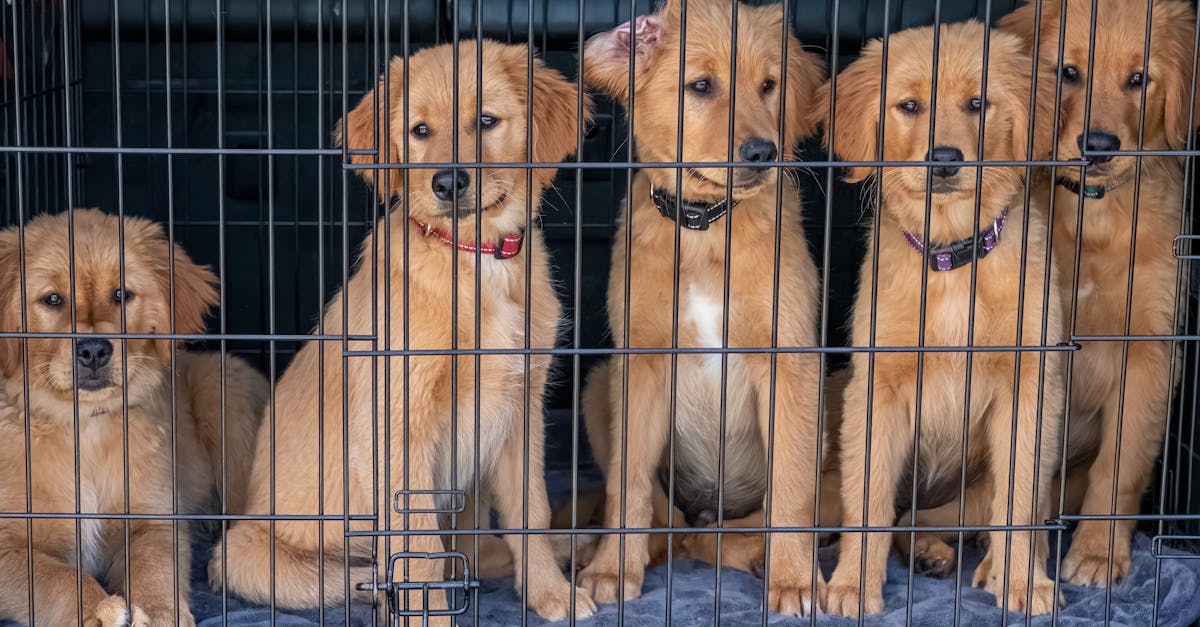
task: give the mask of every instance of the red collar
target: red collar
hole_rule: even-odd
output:
[[[496,244],[485,244],[477,245],[473,242],[459,239],[456,246],[459,251],[471,253],[479,252],[480,254],[493,256],[498,259],[508,259],[514,257],[520,253],[525,235],[521,232],[506,235]],[[431,226],[410,215],[410,222],[428,236],[433,236],[450,246],[455,246],[453,236],[445,231]]]

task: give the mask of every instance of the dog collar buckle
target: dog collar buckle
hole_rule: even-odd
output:
[[[470,253],[478,253],[482,255],[490,255],[499,260],[512,258],[520,254],[525,236],[524,228],[516,233],[507,234],[502,236],[500,241],[493,245],[483,244],[460,240],[456,242],[452,235],[414,217],[410,216],[409,221],[427,237],[435,237],[448,246],[455,247],[458,251]]]
[[[723,217],[732,206],[736,205],[736,201],[731,202],[727,199],[722,199],[714,203],[700,203],[677,198],[660,189],[651,188],[651,198],[663,217],[674,222],[678,219],[680,225],[690,230],[707,230],[709,225]]]
[[[923,256],[927,256],[930,267],[934,272],[943,272],[953,270],[968,265],[975,259],[982,259],[998,246],[1007,218],[1009,208],[1005,207],[998,219],[984,230],[971,237],[955,241],[943,246],[929,247],[919,237],[905,230],[904,235],[911,247]]]
[[[504,235],[499,245],[495,247],[495,252],[494,254],[497,259],[507,259],[515,256],[519,254],[522,248],[524,237],[523,233],[512,234]]]
[[[686,228],[694,230],[706,230],[709,225],[703,213],[694,209],[688,208],[684,208],[681,214],[681,222]]]

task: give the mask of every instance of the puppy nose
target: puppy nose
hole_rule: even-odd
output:
[[[470,186],[470,176],[466,171],[445,169],[436,171],[432,179],[432,188],[436,197],[444,201],[449,201],[455,198],[461,198]]]
[[[742,161],[749,162],[766,162],[775,160],[778,153],[776,145],[773,141],[756,137],[749,139],[742,144],[739,149],[739,154]]]
[[[1121,143],[1118,137],[1105,131],[1096,129],[1089,129],[1086,135],[1081,135],[1077,137],[1077,142],[1081,150],[1106,152],[1119,150]],[[1112,159],[1112,155],[1092,155],[1087,158],[1093,163],[1099,164],[1108,162]]]
[[[961,150],[955,147],[943,146],[938,146],[933,148],[927,156],[926,160],[936,162],[961,162],[963,159],[963,154]],[[949,177],[955,175],[959,170],[960,166],[932,166],[931,169],[933,175],[937,177]]]
[[[80,366],[94,370],[101,368],[108,364],[113,352],[113,347],[111,341],[104,339],[86,339],[78,342],[76,348],[76,356],[77,362]]]

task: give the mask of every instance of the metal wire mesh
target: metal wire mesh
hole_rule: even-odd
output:
[[[804,202],[803,227],[820,280],[817,342],[810,344],[731,345],[729,314],[723,314],[719,347],[679,346],[680,229],[676,230],[671,308],[672,343],[661,347],[630,346],[630,337],[609,332],[605,294],[621,200],[632,196],[637,169],[738,168],[733,127],[705,131],[729,136],[725,160],[642,162],[631,139],[640,105],[598,98],[592,124],[577,126],[578,154],[562,164],[533,159],[535,106],[527,109],[525,155],[504,163],[482,161],[482,146],[456,147],[446,162],[410,162],[391,147],[376,151],[335,146],[330,140],[336,124],[387,70],[389,60],[440,44],[462,46],[481,37],[530,46],[584,91],[578,56],[587,38],[655,9],[647,0],[528,1],[440,0],[133,2],[40,2],[9,2],[0,13],[3,48],[3,225],[18,226],[36,215],[86,207],[157,219],[195,260],[215,268],[220,299],[206,333],[104,333],[117,343],[166,337],[247,359],[275,383],[306,341],[340,345],[341,366],[319,365],[350,388],[348,364],[360,359],[372,364],[369,393],[379,407],[372,426],[371,458],[342,462],[366,464],[374,470],[373,511],[329,513],[323,507],[299,514],[131,512],[92,512],[77,504],[73,512],[5,511],[0,519],[74,521],[78,558],[83,556],[83,521],[121,520],[128,560],[129,524],[136,520],[210,521],[223,531],[238,520],[315,521],[342,525],[347,568],[351,541],[383,538],[374,550],[388,566],[369,581],[342,579],[344,589],[378,589],[372,622],[430,613],[406,608],[387,590],[458,591],[460,604],[446,611],[482,619],[472,570],[483,537],[500,532],[527,538],[563,530],[530,528],[527,489],[521,526],[494,529],[481,494],[479,455],[464,486],[453,463],[449,490],[409,484],[407,460],[401,477],[393,477],[391,441],[408,448],[409,396],[403,389],[414,359],[451,356],[453,394],[473,396],[474,415],[461,415],[451,403],[449,459],[458,459],[459,429],[480,434],[480,389],[464,383],[490,355],[523,359],[524,486],[529,486],[531,409],[533,360],[550,357],[551,382],[544,403],[564,418],[547,422],[546,468],[569,476],[570,580],[576,584],[581,538],[665,533],[670,560],[679,533],[715,534],[719,562],[724,534],[723,489],[717,488],[717,527],[692,528],[669,516],[664,527],[590,527],[574,507],[585,493],[604,489],[600,468],[589,452],[581,414],[584,376],[604,360],[669,355],[672,400],[680,356],[712,355],[720,362],[720,427],[724,433],[730,358],[769,355],[772,385],[779,356],[818,356],[823,378],[858,355],[916,354],[918,381],[928,355],[964,354],[967,361],[965,388],[971,394],[971,359],[984,353],[1059,355],[1070,365],[1084,343],[1120,343],[1124,360],[1138,342],[1169,341],[1176,360],[1166,433],[1141,515],[1070,515],[1061,510],[1034,525],[952,525],[939,530],[958,534],[993,530],[1063,532],[1084,520],[1131,520],[1161,548],[1200,552],[1200,490],[1195,413],[1200,367],[1197,284],[1188,262],[1194,258],[1195,140],[1180,150],[1083,150],[1081,159],[962,160],[960,165],[1076,169],[1106,155],[1185,156],[1181,223],[1173,246],[1178,260],[1175,334],[1146,336],[1126,333],[1089,336],[1072,330],[1062,343],[1041,344],[926,346],[923,338],[908,346],[853,345],[844,321],[854,307],[856,276],[880,227],[878,190],[841,182],[838,168],[934,166],[936,162],[883,159],[883,125],[874,159],[843,160],[813,137],[797,146],[800,164],[781,156],[760,163],[764,168],[794,168]],[[531,182],[536,167],[560,170],[538,209],[530,202],[525,215],[545,236],[567,328],[552,348],[532,345],[530,316],[524,316],[524,346],[498,349],[454,340],[449,348],[412,347],[407,333],[414,311],[393,309],[393,295],[409,293],[409,250],[384,241],[384,256],[370,260],[372,324],[367,332],[327,326],[329,296],[349,282],[358,252],[388,237],[398,214],[352,175],[365,173],[381,190],[419,170],[518,170]],[[891,35],[908,27],[977,18],[991,25],[1018,1],[790,0],[783,5],[784,25],[825,57],[836,103],[837,77],[870,38],[882,37],[885,60]],[[767,532],[766,543],[785,534],[928,531],[901,518],[896,525],[772,526],[769,522],[736,528],[738,533]],[[446,582],[409,581],[410,563],[431,557],[459,562]],[[76,343],[97,336],[87,332],[31,333],[22,328],[0,330],[0,341],[58,336]],[[277,414],[274,387],[264,417],[271,449],[289,417]],[[427,556],[412,548],[414,538],[436,534],[445,537],[446,552]],[[406,109],[375,120],[381,138],[413,121]],[[434,513],[450,519],[450,529],[409,529],[411,516]],[[271,460],[270,483],[292,463],[326,467],[324,440],[320,460]],[[722,285],[720,311],[729,312],[731,272],[728,263],[712,280]],[[667,438],[665,486],[674,493],[674,425]],[[619,448],[637,436],[625,399]],[[736,67],[738,3],[730,3],[732,67]],[[714,570],[714,623],[721,622],[720,568]],[[475,308],[480,301],[480,277],[460,275],[456,265],[454,283],[473,281]],[[320,615],[351,622],[350,602]],[[379,101],[413,86],[384,81]],[[958,500],[965,500],[968,460],[964,445]],[[718,485],[724,485],[725,437],[719,436]],[[470,99],[455,80],[451,110]],[[774,241],[774,278],[777,311],[780,249]],[[1196,98],[1196,42],[1187,79]],[[452,528],[469,504],[475,520]],[[867,265],[861,271],[877,278],[888,269]],[[408,502],[428,497],[437,504],[423,509]],[[1131,278],[1127,309],[1140,296]],[[457,54],[449,76],[466,73]],[[681,156],[684,132],[680,123],[674,152]],[[473,338],[479,338],[482,321],[475,309]],[[666,582],[669,597],[674,573],[668,560]],[[775,33],[786,59],[788,38]],[[460,318],[457,290],[450,316]],[[939,75],[936,36],[932,75]],[[533,86],[533,63],[522,80]],[[1098,620],[1110,619],[1110,598]],[[1129,9],[1152,11],[1151,0]],[[927,132],[933,150],[936,120]],[[764,451],[769,469],[777,451]],[[528,278],[523,307],[531,305]],[[933,218],[926,204],[925,233]],[[671,623],[673,602],[661,620]],[[915,476],[920,454],[909,460]]]

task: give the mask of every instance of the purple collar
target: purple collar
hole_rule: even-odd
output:
[[[970,264],[975,258],[982,259],[998,245],[1005,225],[1009,209],[1005,207],[1000,216],[992,225],[974,236],[955,241],[945,245],[927,248],[920,238],[908,231],[904,232],[905,237],[914,250],[928,258],[931,269],[938,272],[953,270]]]

